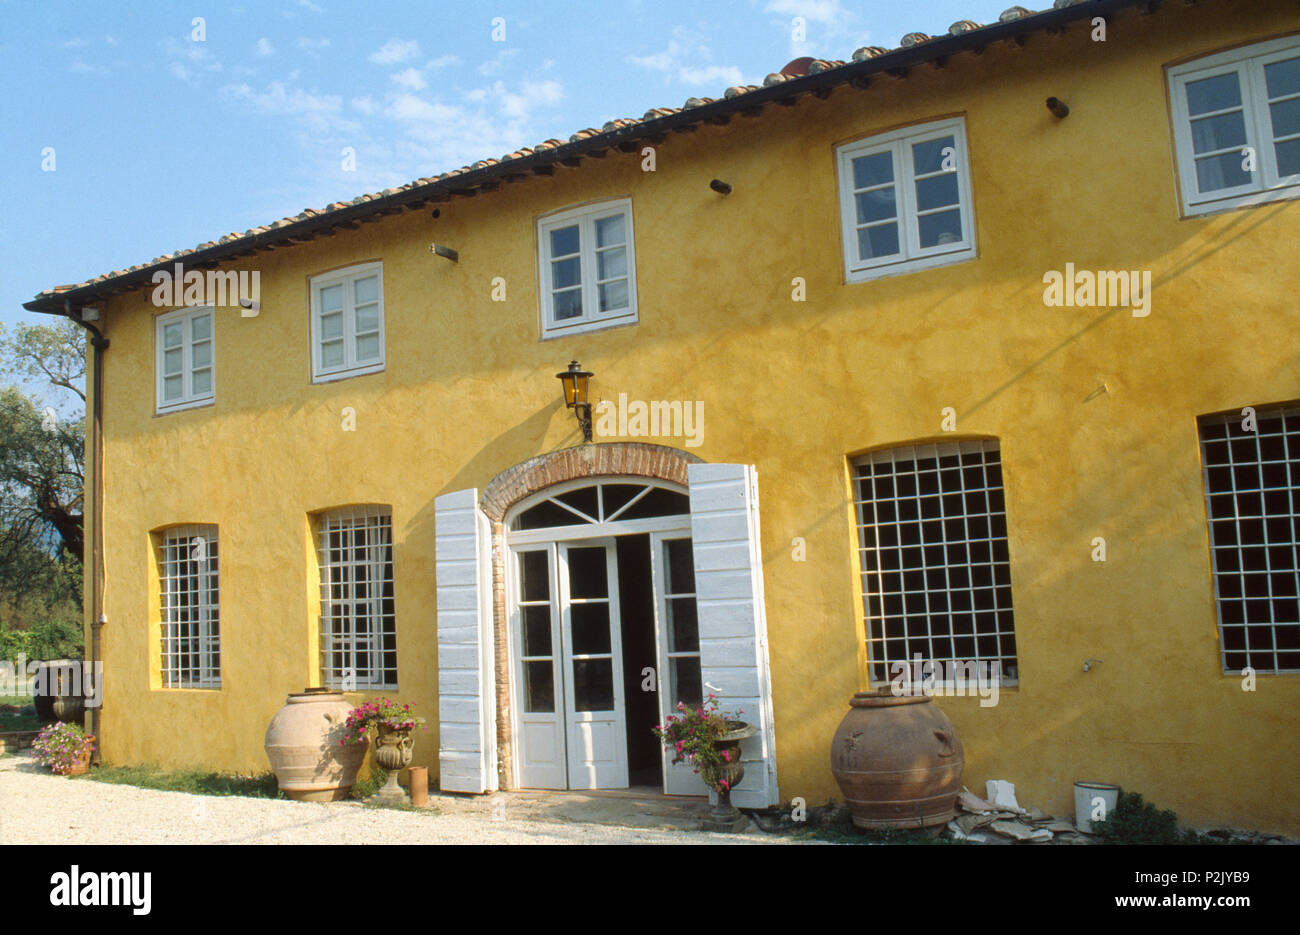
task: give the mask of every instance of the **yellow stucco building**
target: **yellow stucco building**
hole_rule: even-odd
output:
[[[1300,14],[1292,0],[1152,4],[1103,0],[906,37],[900,49],[860,49],[849,62],[795,62],[757,88],[741,88],[283,221],[35,298],[27,308],[85,320],[100,334],[99,443],[87,628],[104,661],[103,761],[264,772],[264,729],[289,692],[326,684],[414,703],[432,722],[414,758],[448,789],[653,787],[694,793],[693,776],[663,764],[648,730],[674,701],[713,690],[756,726],[738,805],[839,799],[827,748],[852,692],[890,682],[902,660],[1001,667],[998,694],[937,697],[965,741],[967,785],[1011,779],[1022,803],[1070,815],[1075,780],[1119,783],[1188,821],[1300,833],[1291,793],[1300,684],[1300,367],[1294,306],[1300,283]],[[575,360],[589,373],[594,437],[586,443],[555,376]]]

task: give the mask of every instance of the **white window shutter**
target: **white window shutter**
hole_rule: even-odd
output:
[[[491,609],[491,534],[486,516],[479,510],[477,489],[466,489],[436,497],[435,505],[437,612],[437,634],[439,685],[440,788],[445,791],[481,793],[498,789],[495,735],[495,697]]]
[[[722,712],[742,711],[741,718],[759,729],[757,735],[742,743],[743,780],[731,796],[732,803],[745,808],[764,808],[779,804],[774,747],[774,738],[759,532],[756,474],[753,465],[727,464],[690,464],[688,474],[702,674],[705,694],[716,693]]]

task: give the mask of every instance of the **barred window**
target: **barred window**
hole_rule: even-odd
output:
[[[936,680],[958,668],[953,663],[977,663],[1012,680],[1018,675],[999,443],[995,440],[969,440],[959,442],[896,447],[855,460],[855,494],[860,537],[860,561],[872,684],[885,684],[895,677],[895,663],[914,664],[916,655],[937,667]]]
[[[1248,667],[1260,672],[1300,672],[1300,419],[1300,406],[1257,408],[1252,421],[1241,412],[1202,417],[1199,423],[1223,671],[1231,674]]]
[[[161,625],[161,672],[163,686],[173,688],[220,688],[220,662],[217,527],[212,525],[188,525],[169,528],[161,534],[159,550]]]
[[[323,681],[327,687],[346,690],[397,689],[397,679],[391,517],[386,507],[356,507],[321,515],[321,641]]]

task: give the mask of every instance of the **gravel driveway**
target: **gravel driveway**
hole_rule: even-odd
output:
[[[366,807],[358,803],[306,803],[266,799],[196,795],[59,777],[36,765],[28,755],[0,757],[0,845],[68,843],[111,844],[426,844],[774,844],[794,842],[758,833],[728,835],[511,817],[512,805],[506,805],[504,819],[483,812],[483,799],[440,799],[434,813]]]

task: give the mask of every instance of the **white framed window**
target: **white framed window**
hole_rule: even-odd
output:
[[[540,288],[543,339],[637,321],[637,307],[632,212],[630,198],[572,209],[542,218],[538,222]]]
[[[1300,673],[1300,405],[1256,407],[1253,424],[1244,419],[1240,410],[1198,419],[1201,446],[1223,673],[1236,675],[1248,666],[1258,672]]]
[[[163,686],[169,688],[220,688],[220,655],[217,527],[213,525],[186,525],[165,529],[158,538],[161,621],[161,678]]]
[[[355,265],[311,278],[311,318],[313,382],[321,382],[381,371],[385,368],[385,342],[382,262]]]
[[[995,440],[966,440],[957,442],[900,446],[872,453],[854,461],[854,486],[860,541],[860,566],[866,622],[871,684],[884,685],[901,676],[903,682],[914,682],[915,662],[932,665],[936,681],[946,682],[954,671],[961,680],[991,676],[1007,683],[1018,679],[1006,518],[999,443]]]
[[[331,688],[357,691],[375,689],[397,690],[397,671],[391,513],[387,507],[359,506],[320,514],[321,596],[320,638],[323,684]]]
[[[837,148],[837,158],[846,282],[855,282],[972,259],[976,254],[970,181],[963,119],[956,118],[906,128],[866,138]]]
[[[156,402],[159,413],[206,404],[214,399],[214,370],[213,307],[182,308],[156,317]]]
[[[1300,197],[1300,35],[1234,49],[1168,69],[1176,154],[1184,214],[1196,215],[1287,198]]]

